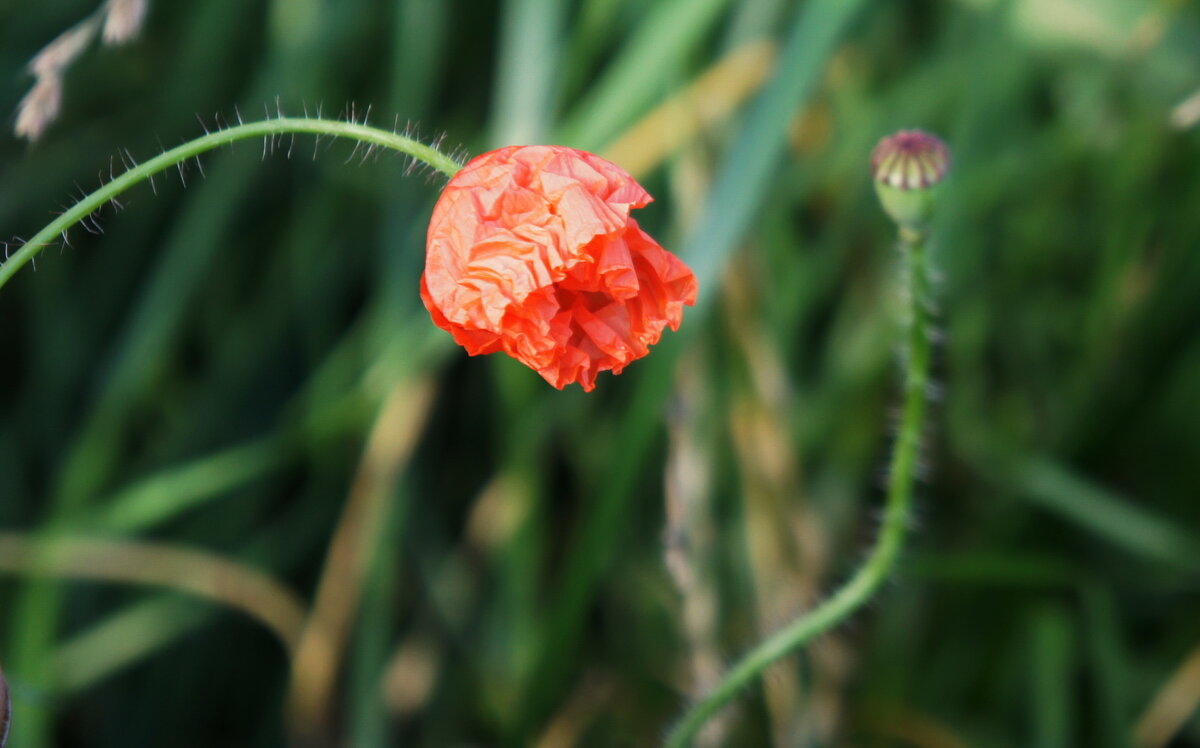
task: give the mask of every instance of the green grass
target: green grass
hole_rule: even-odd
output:
[[[362,575],[364,590],[339,662],[325,733],[358,746],[538,745],[655,745],[699,692],[692,665],[704,650],[725,666],[855,571],[875,535],[900,388],[894,231],[873,198],[866,159],[877,138],[901,127],[929,128],[948,140],[956,162],[932,233],[941,338],[932,363],[940,397],[930,410],[915,517],[898,573],[866,610],[745,692],[720,724],[723,745],[762,745],[786,728],[804,745],[937,745],[911,736],[943,734],[970,746],[1124,745],[1158,691],[1200,642],[1200,484],[1195,466],[1200,435],[1200,128],[1172,126],[1171,110],[1200,87],[1200,18],[1192,4],[1031,0],[903,3],[511,0],[497,4],[379,0],[153,3],[142,37],[121,48],[93,47],[68,71],[62,114],[36,146],[0,136],[0,237],[34,235],[127,149],[142,162],[222,121],[273,113],[366,111],[377,126],[412,120],[421,136],[478,153],[512,138],[602,149],[738,45],[765,37],[779,42],[775,75],[732,116],[640,178],[656,199],[638,221],[698,271],[702,302],[650,355],[590,394],[554,391],[518,363],[465,357],[430,321],[417,296],[426,221],[441,180],[405,176],[398,156],[349,160],[351,145],[299,137],[291,160],[250,141],[203,156],[204,171],[157,178],[99,216],[104,235],[74,229],[69,247],[51,246],[0,289],[0,530],[124,537],[204,549],[269,573],[310,602],[379,409],[395,387],[432,376],[437,394],[412,458],[386,489],[392,503]],[[0,576],[0,661],[14,697],[13,746],[280,745],[289,740],[288,663],[268,632],[238,613],[170,591],[86,582],[51,582]],[[96,2],[0,3],[0,109],[12,113],[30,82],[21,68],[49,40],[97,6]],[[693,618],[663,560],[666,476],[682,469],[695,582]],[[1200,745],[1200,721],[1193,714],[1170,745]]]

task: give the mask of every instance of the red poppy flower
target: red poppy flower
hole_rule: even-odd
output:
[[[433,319],[472,355],[503,351],[539,372],[549,383],[560,389],[576,380],[588,391],[594,390],[596,373],[609,370],[619,374],[628,363],[647,354],[666,326],[678,329],[684,305],[694,304],[697,283],[690,269],[641,230],[629,213],[653,199],[628,173],[593,154],[559,146],[510,146],[475,157],[452,178],[436,204],[428,231],[426,264],[420,294]]]

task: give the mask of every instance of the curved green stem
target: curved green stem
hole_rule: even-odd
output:
[[[706,721],[753,681],[769,666],[818,635],[836,626],[869,600],[889,575],[902,547],[908,522],[925,408],[930,361],[930,301],[923,236],[902,229],[901,240],[905,257],[904,269],[908,304],[907,355],[905,366],[905,396],[901,424],[891,459],[885,511],[878,539],[864,566],[828,599],[761,643],[736,663],[716,687],[688,710],[668,735],[665,745],[669,748],[682,748],[688,745]]]
[[[85,197],[37,233],[0,266],[0,289],[23,266],[32,260],[46,246],[109,201],[133,186],[204,152],[240,140],[296,133],[354,139],[371,145],[391,148],[423,162],[449,176],[453,176],[461,165],[437,149],[405,136],[365,125],[331,120],[283,117],[228,127],[194,139],[133,167]]]

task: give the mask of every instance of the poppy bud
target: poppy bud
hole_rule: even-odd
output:
[[[903,228],[915,232],[922,232],[931,214],[937,186],[950,170],[950,157],[948,147],[937,137],[919,130],[903,130],[881,140],[872,151],[871,162],[876,190],[885,211]]]
[[[575,382],[592,391],[599,371],[618,373],[630,362],[647,354],[666,328],[677,329],[684,306],[695,303],[697,281],[688,267],[643,231],[629,213],[652,201],[648,193],[625,171],[594,154],[559,146],[510,146],[475,157],[452,178],[436,204],[428,230],[426,265],[421,281],[421,296],[434,321],[473,355],[502,351],[532,368],[558,389]]]

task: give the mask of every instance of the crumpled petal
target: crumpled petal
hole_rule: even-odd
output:
[[[688,267],[644,232],[629,214],[653,200],[624,170],[591,153],[560,146],[509,146],[474,158],[453,177],[436,203],[428,230],[426,265],[421,281],[421,296],[434,321],[473,355],[503,351],[539,372],[549,383],[560,389],[576,381],[590,392],[600,371],[619,373],[630,362],[647,354],[666,326],[677,330],[684,306],[695,303],[697,281]]]

